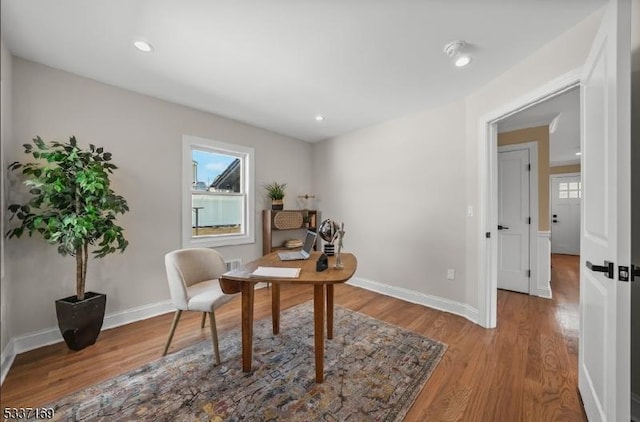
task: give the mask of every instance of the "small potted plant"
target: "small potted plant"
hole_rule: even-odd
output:
[[[281,184],[277,182],[273,182],[264,186],[264,187],[267,192],[268,197],[272,200],[272,210],[283,210],[283,199],[285,195],[286,183]]]
[[[32,235],[38,232],[49,244],[56,245],[60,255],[74,257],[76,262],[76,295],[55,301],[59,327],[65,341],[70,349],[79,350],[95,343],[102,326],[106,304],[106,294],[85,292],[89,247],[94,245],[93,256],[99,259],[117,251],[123,252],[129,244],[124,236],[123,228],[115,224],[116,216],[129,210],[126,200],[111,190],[109,175],[118,167],[111,163],[111,153],[104,152],[103,148],[90,145],[88,150],[80,148],[74,136],[66,143],[54,142],[46,143],[39,137],[35,137],[32,144],[24,144],[24,152],[38,161],[22,164],[16,161],[8,166],[11,171],[21,171],[32,198],[25,203],[8,205],[11,220],[16,217],[20,224],[5,233],[8,238],[19,238],[24,234]]]

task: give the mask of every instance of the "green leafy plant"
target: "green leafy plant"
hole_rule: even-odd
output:
[[[284,197],[287,184],[285,183],[281,184],[277,182],[272,182],[272,183],[264,185],[264,187],[267,192],[268,197],[273,200],[282,200]]]
[[[111,163],[112,154],[90,144],[87,151],[79,147],[76,138],[72,136],[68,143],[52,142],[46,143],[39,137],[33,138],[33,144],[23,144],[24,152],[39,161],[23,164],[16,161],[7,167],[12,171],[21,170],[32,198],[25,204],[9,204],[10,219],[16,218],[21,223],[7,232],[5,236],[19,238],[26,233],[30,236],[37,232],[41,234],[48,243],[56,245],[59,253],[64,256],[69,255],[76,258],[76,292],[78,300],[83,300],[85,295],[86,275],[90,244],[96,246],[92,252],[97,259],[118,251],[123,252],[128,244],[121,227],[115,224],[116,216],[129,210],[126,200],[111,190],[109,176],[117,167]]]

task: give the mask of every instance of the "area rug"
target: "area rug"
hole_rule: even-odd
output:
[[[280,335],[272,335],[270,317],[254,322],[253,372],[243,374],[241,366],[241,329],[219,332],[219,338],[222,361],[221,366],[213,366],[212,347],[208,340],[161,358],[134,371],[75,393],[49,406],[55,407],[55,419],[69,421],[315,421],[401,421],[447,349],[447,345],[339,306],[335,308],[334,339],[325,341],[325,380],[321,385],[315,382],[312,302],[307,302],[282,312]]]

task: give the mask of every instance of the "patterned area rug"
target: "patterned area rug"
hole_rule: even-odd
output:
[[[253,372],[244,374],[241,367],[241,335],[239,329],[219,333],[222,365],[214,367],[210,340],[176,352],[131,372],[73,394],[52,405],[57,420],[78,421],[92,420],[206,421],[401,421],[445,352],[446,345],[356,312],[335,306],[334,339],[325,341],[325,382],[319,385],[315,383],[312,301],[282,311],[280,335],[272,335],[270,317],[254,322]]]

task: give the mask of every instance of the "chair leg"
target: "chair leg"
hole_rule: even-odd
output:
[[[177,325],[182,313],[182,310],[177,310],[174,316],[174,317],[170,330],[169,336],[164,349],[162,356],[166,355],[174,334]]]
[[[215,314],[213,310],[209,313],[210,323],[210,327],[212,339],[213,346],[215,355],[216,365],[220,365],[221,362],[220,357],[218,342],[217,329],[216,327]]]
[[[206,314],[208,313],[204,312],[203,311],[201,322],[201,328],[204,328],[205,324],[206,316],[207,316]]]

